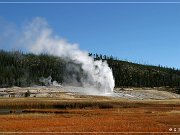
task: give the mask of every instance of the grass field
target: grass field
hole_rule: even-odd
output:
[[[0,129],[1,133],[4,132],[107,132],[158,132],[162,132],[167,134],[172,133],[180,134],[180,103],[178,99],[174,100],[144,101],[128,101],[120,99],[111,99],[101,97],[97,98],[95,97],[92,101],[91,98],[75,100],[63,100],[51,98],[24,98],[0,99],[0,108],[8,108],[13,110],[21,108],[24,113],[18,114],[0,114]],[[177,131],[168,131],[172,129]]]

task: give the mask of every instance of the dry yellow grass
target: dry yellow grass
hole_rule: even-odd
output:
[[[121,107],[119,108],[125,107],[123,108],[139,107],[143,106],[144,107],[150,107],[148,106],[155,107],[166,107],[167,104],[170,107],[176,107],[180,106],[180,99],[164,100],[131,100],[114,98],[100,97],[87,97],[89,98],[75,99],[70,99],[50,98],[6,98],[0,99],[0,108],[4,108],[19,109],[24,108],[22,109],[31,108],[39,108],[44,109],[48,108],[55,109],[61,109],[80,108],[117,108]]]
[[[31,113],[16,114],[12,114],[0,115],[0,132],[169,132],[169,128],[180,128],[180,104],[179,100],[149,101],[128,101],[120,99],[105,99],[101,97],[92,99],[66,100],[48,98],[24,98],[0,99],[0,108],[8,107],[18,109],[16,108],[25,110]],[[105,109],[98,109],[100,108],[107,108]],[[177,134],[180,134],[180,130]]]
[[[1,132],[169,132],[169,128],[180,128],[180,107],[176,107],[172,108],[167,106],[166,108],[148,107],[132,108],[123,108],[101,109],[82,109],[60,110],[53,110],[49,109],[43,110],[30,110],[37,113],[19,114],[21,115],[14,114],[4,115],[0,115],[0,122],[1,120],[0,129]],[[61,114],[55,114],[56,111],[61,111]]]

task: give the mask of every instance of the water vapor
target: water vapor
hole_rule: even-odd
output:
[[[36,54],[46,53],[52,55],[64,58],[65,59],[69,59],[75,63],[81,65],[82,71],[86,74],[86,78],[82,77],[81,82],[83,87],[88,88],[96,89],[97,92],[104,93],[109,93],[113,91],[114,85],[114,80],[112,72],[106,61],[104,61],[100,60],[96,61],[91,57],[89,57],[87,52],[79,49],[78,44],[74,43],[70,43],[64,39],[55,34],[52,29],[48,24],[48,23],[44,18],[38,17],[36,18],[35,18],[26,25],[23,27],[21,36],[17,39],[19,45],[20,43],[24,48],[24,49]]]

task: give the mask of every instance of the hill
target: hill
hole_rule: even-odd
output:
[[[66,60],[61,58],[52,56],[45,54],[38,55],[30,54],[25,54],[19,51],[15,51],[9,52],[1,50],[0,53],[0,87],[5,87],[18,86],[23,87],[35,85],[45,85],[40,79],[50,77],[50,79],[55,80],[59,83],[65,83],[72,84],[75,82],[71,82],[72,78],[76,81],[78,85],[81,85],[81,77],[86,75],[82,70],[80,65],[73,63],[74,62],[66,58]],[[180,70],[174,68],[170,68],[159,66],[146,65],[129,62],[120,60],[111,56],[110,57],[105,55],[91,54],[90,52],[89,56],[90,56],[97,60],[107,61],[109,65],[112,69],[115,80],[115,87],[162,87],[174,88],[170,90],[174,91],[172,92],[180,93]]]

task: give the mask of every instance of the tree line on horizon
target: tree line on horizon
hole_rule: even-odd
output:
[[[63,84],[64,83],[72,83],[67,81],[75,75],[75,79],[80,82],[81,77],[84,73],[80,65],[73,63],[73,61],[64,59],[46,54],[35,55],[30,53],[26,54],[20,51],[14,51],[8,52],[0,49],[0,87],[8,87],[15,86],[24,87],[36,85],[44,85],[38,79],[42,77],[46,77],[50,76],[59,83]],[[163,87],[168,87],[178,89],[174,92],[180,93],[180,70],[173,68],[164,67],[160,66],[146,65],[129,62],[120,60],[116,57],[99,54],[95,54],[89,53],[89,56],[94,58],[94,60],[99,60],[106,61],[110,67],[112,69],[115,81],[115,87]],[[70,66],[75,69],[79,68],[78,71],[71,69],[70,71],[66,69]]]

